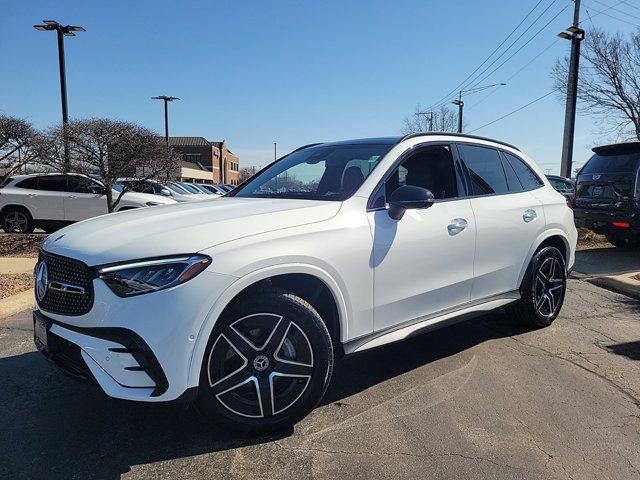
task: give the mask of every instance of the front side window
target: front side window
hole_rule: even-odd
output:
[[[471,181],[472,195],[479,195],[502,194],[508,192],[508,188],[504,171],[498,151],[493,148],[467,145],[459,145],[459,150],[462,158],[469,172]]]
[[[334,200],[341,201],[350,197],[361,185],[386,153],[391,149],[392,145],[373,144],[369,145],[355,144],[330,144],[306,148],[284,157],[247,181],[243,187],[233,192],[233,196],[244,197],[271,198],[292,198],[318,200]]]
[[[102,185],[91,179],[86,177],[73,175],[68,177],[68,189],[67,191],[75,193],[102,194],[105,188]]]
[[[458,195],[453,158],[449,147],[441,145],[423,148],[412,154],[397,167],[387,180],[385,186],[385,192],[387,199],[397,188],[407,185],[416,186],[430,190],[436,199],[444,199],[453,198]]]

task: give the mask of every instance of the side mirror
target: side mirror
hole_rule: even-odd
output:
[[[406,210],[413,209],[423,209],[431,207],[435,203],[435,198],[432,192],[424,188],[410,185],[406,185],[398,188],[392,193],[388,202],[389,206],[388,215],[395,220],[401,220]]]
[[[160,191],[161,195],[169,197],[172,196],[171,193],[171,191],[165,188],[160,189]]]

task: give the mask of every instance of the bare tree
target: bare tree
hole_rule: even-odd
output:
[[[165,144],[163,139],[154,132],[133,123],[97,118],[83,120],[76,120],[69,122],[66,128],[66,136],[69,145],[71,172],[97,175],[104,185],[108,211],[112,212],[128,189],[125,185],[115,196],[113,187],[119,177],[134,177],[142,182],[150,179],[174,177],[179,174],[181,156]],[[47,133],[47,162],[55,168],[62,171],[64,159],[64,131],[61,124],[50,129]]]
[[[618,138],[640,138],[640,32],[632,33],[628,38],[618,34],[609,35],[595,28],[585,38],[582,44],[579,75],[578,98],[581,102],[580,113],[595,116],[600,122],[602,134],[606,137],[612,135]],[[555,88],[562,96],[562,101],[565,101],[568,71],[568,58],[557,59],[552,72]]]
[[[38,158],[42,151],[43,144],[39,132],[32,127],[28,122],[22,119],[0,114],[0,184],[4,183],[6,179]]]
[[[413,115],[405,117],[402,124],[401,133],[407,134],[430,131],[431,123],[431,112],[425,112],[418,104]],[[441,105],[438,109],[433,112],[433,131],[452,132],[457,130],[457,114],[446,105]]]
[[[256,166],[251,166],[247,167],[242,167],[239,172],[239,183],[243,182],[257,173],[258,169]]]

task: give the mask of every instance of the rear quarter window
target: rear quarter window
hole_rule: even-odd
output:
[[[542,181],[525,162],[511,153],[503,152],[506,159],[512,168],[514,169],[519,180],[525,190],[531,190],[536,189],[544,185]]]
[[[19,182],[14,185],[14,188],[33,189],[37,189],[37,187],[38,177],[31,177],[23,180]]]

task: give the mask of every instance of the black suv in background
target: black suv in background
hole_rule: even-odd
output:
[[[604,234],[611,243],[619,247],[640,247],[640,184],[639,180],[640,158],[640,141],[602,146],[593,148],[594,154],[578,173],[574,203],[575,226],[587,228],[595,232]]]

